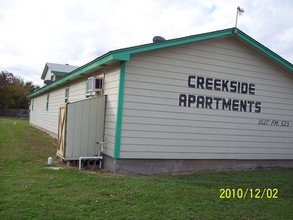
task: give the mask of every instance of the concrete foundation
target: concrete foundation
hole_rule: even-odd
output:
[[[171,159],[167,159],[163,160],[159,159],[154,160],[152,159],[115,159],[104,154],[104,168],[112,171],[116,173],[135,174],[156,174],[160,173],[181,172],[188,172],[202,170],[214,170],[237,169],[266,168],[278,167],[289,168],[293,168],[293,160],[203,160],[191,160]]]

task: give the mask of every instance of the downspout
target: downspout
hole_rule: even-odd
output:
[[[114,147],[114,159],[118,159],[120,156],[120,146],[121,136],[122,120],[123,102],[124,94],[124,90],[125,72],[125,67],[126,62],[124,61],[120,63],[120,70],[118,86],[118,97],[117,104],[116,121]]]

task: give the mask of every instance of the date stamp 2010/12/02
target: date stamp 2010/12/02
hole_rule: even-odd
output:
[[[222,199],[278,199],[278,195],[279,191],[277,188],[248,188],[244,189],[240,188],[221,188],[219,191],[219,198]]]

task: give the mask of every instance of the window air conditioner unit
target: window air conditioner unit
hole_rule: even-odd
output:
[[[93,92],[97,92],[102,91],[103,87],[103,78],[99,77],[90,77],[87,79],[86,90],[87,94],[89,94]]]

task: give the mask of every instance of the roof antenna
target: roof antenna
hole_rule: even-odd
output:
[[[236,19],[235,28],[236,29],[237,29],[238,15],[242,15],[243,12],[244,14],[244,9],[239,7],[238,5],[237,10]]]

